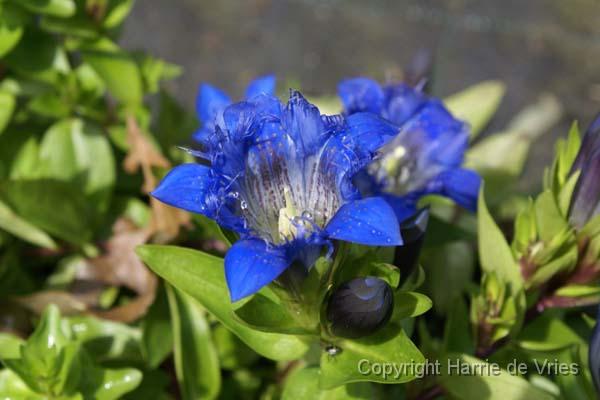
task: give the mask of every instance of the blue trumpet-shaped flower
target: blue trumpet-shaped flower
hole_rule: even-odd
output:
[[[232,105],[232,100],[226,93],[215,87],[206,83],[202,83],[199,88],[196,100],[196,112],[198,117],[202,123],[202,127],[198,131],[194,133],[193,138],[201,144],[205,144],[211,134],[214,130],[216,121],[222,121],[223,112],[227,106]],[[275,91],[276,78],[270,74],[256,79],[250,82],[246,89],[245,98],[249,99],[261,94],[273,95]]]
[[[478,174],[470,170],[461,168],[469,137],[468,125],[454,118],[438,99],[430,98],[419,90],[401,83],[382,86],[373,80],[366,78],[355,78],[342,81],[337,88],[347,115],[367,111],[377,114],[389,121],[397,127],[397,135],[382,148],[380,157],[368,166],[366,173],[361,173],[359,181],[361,191],[383,195],[393,207],[399,219],[403,220],[416,212],[416,204],[422,195],[439,194],[450,198],[460,205],[470,210],[475,210],[480,181]]]
[[[600,113],[595,119],[587,130],[582,141],[581,147],[572,167],[572,172],[580,170],[580,175],[573,193],[570,208],[570,220],[573,225],[578,228],[582,228],[588,221],[600,213]]]
[[[299,92],[293,92],[286,106],[273,96],[262,95],[228,106],[216,122],[214,131],[206,138],[206,157],[211,165],[187,164],[178,166],[166,176],[152,195],[167,204],[204,215],[215,220],[222,226],[239,233],[241,239],[234,244],[225,256],[225,272],[232,300],[236,301],[255,292],[278,277],[290,265],[297,260],[310,268],[325,245],[331,248],[331,240],[335,239],[377,246],[393,246],[402,244],[399,226],[392,209],[383,199],[375,197],[362,199],[352,182],[353,175],[370,163],[379,148],[395,134],[395,128],[374,114],[358,113],[351,116],[322,116],[317,108],[305,100]]]

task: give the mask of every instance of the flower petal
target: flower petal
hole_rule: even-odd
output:
[[[314,154],[319,148],[323,141],[326,131],[319,111],[317,107],[310,103],[297,91],[293,91],[283,114],[283,125],[290,136],[305,155]]]
[[[274,75],[268,75],[266,76],[260,77],[252,81],[247,87],[245,95],[246,99],[250,99],[260,94],[264,94],[273,95],[275,90],[276,79]]]
[[[366,245],[381,246],[397,246],[402,244],[402,240],[398,222],[393,209],[389,206],[385,200],[379,197],[373,197],[354,201],[342,206],[332,218],[326,227],[326,231],[330,238],[352,242]]]
[[[379,194],[388,204],[393,210],[399,223],[403,222],[410,217],[414,215],[417,211],[416,203],[417,203],[419,195],[398,196],[391,194],[385,193]]]
[[[365,150],[371,154],[375,152],[382,146],[394,137],[398,132],[398,128],[393,125],[384,119],[374,114],[363,112],[350,115],[346,118],[347,130],[344,140],[345,143],[351,142],[357,151]]]
[[[427,100],[427,96],[419,91],[405,84],[401,83],[400,84],[388,85],[384,87],[384,106],[381,115],[395,124],[400,126],[414,116]]]
[[[456,169],[452,169],[441,172],[436,179],[442,186],[439,192],[441,194],[451,198],[459,205],[471,211],[475,211],[477,207],[477,199],[481,182],[480,176],[474,171],[466,169],[458,168]]]
[[[227,105],[231,104],[231,99],[221,90],[209,84],[204,83],[200,85],[197,97],[196,98],[196,111],[199,118],[203,123],[212,122],[217,117],[218,113],[224,109]]]
[[[166,204],[192,212],[198,213],[212,217],[212,210],[206,203],[206,195],[213,180],[210,173],[210,168],[203,165],[190,163],[177,166],[167,174],[151,194],[155,198]]]
[[[375,81],[369,78],[360,77],[341,81],[338,86],[338,94],[342,101],[346,114],[352,114],[358,112],[365,112],[380,113],[383,102],[383,91],[380,85]]]
[[[237,241],[229,250],[225,257],[225,274],[230,293],[231,300],[234,302],[253,294],[275,279],[290,265],[290,261],[287,257],[284,249],[280,247],[274,247],[268,248],[264,241],[253,239]]]

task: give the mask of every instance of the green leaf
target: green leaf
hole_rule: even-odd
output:
[[[32,29],[26,30],[18,44],[12,51],[5,56],[3,62],[17,73],[17,74],[34,80],[52,84],[59,84],[60,76],[67,74],[70,70],[69,62],[65,51],[52,36],[38,30]]]
[[[115,162],[109,141],[99,128],[91,123],[85,122],[79,119],[66,119],[53,124],[45,134],[40,146],[39,154],[42,173],[43,177],[72,182],[80,186],[85,194],[89,195],[90,203],[98,207],[100,211],[106,210],[115,182],[116,173]]]
[[[107,29],[111,29],[115,28],[122,23],[129,14],[134,4],[134,0],[109,0],[106,15],[103,21],[103,26]]]
[[[113,43],[104,39],[82,50],[82,57],[98,74],[104,81],[111,95],[128,106],[134,106],[140,103],[143,97],[142,78],[138,67],[132,57],[128,54],[122,51]]]
[[[137,252],[141,259],[156,273],[178,289],[193,297],[250,347],[258,353],[268,358],[276,360],[290,360],[300,358],[308,349],[309,345],[302,339],[297,336],[256,331],[244,325],[235,318],[224,276],[223,260],[219,258],[194,250],[172,246],[145,245],[137,248]]]
[[[462,296],[465,292],[467,286],[471,284],[473,275],[475,268],[475,255],[471,243],[463,240],[450,242],[433,247],[425,247],[422,253],[421,260],[422,264],[427,268],[426,293],[432,297],[434,310],[439,314],[443,315],[452,308],[455,303],[456,297]]]
[[[544,241],[550,241],[559,234],[568,229],[569,225],[565,217],[562,215],[557,202],[551,190],[547,189],[539,195],[535,201],[535,207],[537,226],[537,230],[541,239]]]
[[[324,389],[330,389],[349,383],[367,381],[392,384],[407,382],[416,379],[415,369],[406,368],[384,374],[377,373],[377,369],[371,368],[376,364],[387,364],[406,365],[423,363],[425,359],[419,350],[411,341],[400,327],[393,323],[389,323],[384,329],[369,336],[354,340],[341,340],[334,345],[342,351],[333,356],[324,351],[321,356],[321,372],[320,387]]]
[[[205,313],[191,297],[167,285],[166,289],[168,297],[173,330],[175,366],[178,382],[183,398],[188,399],[209,399],[216,398],[220,391],[221,377],[217,354],[212,342],[209,327],[205,317]]]
[[[522,378],[511,374],[504,370],[499,370],[498,375],[493,374],[492,372],[487,373],[484,371],[492,371],[490,365],[473,357],[465,355],[455,355],[448,358],[453,363],[442,366],[442,371],[455,372],[452,374],[446,373],[438,379],[442,385],[453,398],[462,399],[487,399],[492,400],[519,399],[553,400],[553,396],[535,387],[526,380]],[[485,372],[479,374],[471,374],[457,373],[453,365],[461,365],[474,371],[480,370]]]
[[[337,387],[329,390],[324,390],[319,387],[319,381],[320,371],[318,367],[306,367],[294,370],[286,379],[281,398],[283,400],[335,400],[372,399],[374,395],[372,386],[367,383],[355,383]]]
[[[456,297],[453,302],[453,307],[449,309],[449,314],[444,327],[443,349],[443,353],[446,354],[453,352],[462,352],[473,353],[475,348],[474,340],[473,340],[469,316],[469,312],[466,304],[462,297]]]
[[[0,359],[5,359],[20,358],[20,347],[25,343],[22,339],[16,336],[6,333],[0,333]]]
[[[103,400],[114,400],[121,399],[123,395],[135,389],[140,383],[142,379],[142,373],[136,369],[130,368],[110,369],[100,368],[93,366],[88,366],[82,376],[82,381],[80,389],[86,399]]]
[[[0,394],[3,400],[20,400],[24,399],[29,400],[47,400],[47,396],[42,395],[34,392],[21,380],[19,376],[9,369],[2,369],[0,372]]]
[[[571,346],[575,344],[585,345],[581,338],[566,324],[558,317],[544,314],[525,326],[517,338],[518,345],[524,349],[538,351],[549,351],[563,349]]]
[[[498,277],[510,284],[512,293],[516,293],[523,285],[523,280],[520,270],[515,261],[511,250],[503,234],[488,211],[484,196],[483,184],[479,194],[478,207],[478,247],[482,269],[487,272],[495,272]]]
[[[396,291],[394,294],[394,308],[392,317],[392,321],[399,321],[403,319],[415,317],[423,314],[429,310],[432,306],[432,301],[426,296],[420,293],[414,292]]]
[[[41,179],[28,181],[6,181],[0,184],[0,200],[4,201],[22,218],[51,234],[75,244],[81,245],[87,243],[91,235],[89,223],[89,212],[88,205],[80,192],[66,183],[54,180]]]
[[[491,80],[478,83],[443,100],[445,105],[456,118],[466,121],[471,126],[471,137],[474,138],[482,131],[494,115],[505,93],[505,85],[500,81]]]
[[[138,362],[142,360],[141,337],[141,333],[139,328],[129,326],[125,324],[93,317],[89,316],[75,316],[67,319],[67,323],[72,333],[73,337],[82,343],[84,347],[96,361],[101,362],[112,360],[125,360],[133,362]]]
[[[18,0],[19,5],[34,12],[62,17],[69,17],[75,14],[76,10],[76,6],[74,0]]]
[[[24,30],[24,16],[20,13],[18,9],[8,4],[0,4],[0,58],[11,51],[21,38]]]
[[[251,349],[229,330],[219,323],[214,327],[212,332],[213,336],[213,340],[217,349],[219,356],[219,360],[221,368],[229,370],[234,370],[247,367],[255,362],[260,358],[258,354]]]
[[[253,328],[261,331],[303,335],[312,334],[318,334],[317,325],[318,318],[302,323],[292,312],[293,306],[289,306],[276,295],[274,291],[267,287],[257,293],[240,307],[235,309],[235,314],[244,322]]]
[[[8,124],[11,118],[14,111],[16,102],[14,95],[6,91],[0,90],[0,133],[1,135]]]
[[[51,249],[57,248],[57,246],[53,239],[43,231],[17,215],[4,203],[0,202],[0,228],[20,238],[38,246]]]
[[[173,334],[171,317],[169,311],[169,306],[165,290],[161,285],[161,289],[157,292],[155,300],[142,321],[142,330],[143,334],[142,339],[144,354],[147,363],[150,368],[157,368],[173,350]]]

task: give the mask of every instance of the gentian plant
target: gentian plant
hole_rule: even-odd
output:
[[[116,43],[133,0],[0,0],[0,399],[110,400],[115,399],[396,399],[597,399],[600,369],[600,337],[597,312],[600,301],[600,120],[594,120],[581,136],[577,123],[557,144],[554,162],[545,170],[540,192],[518,181],[534,141],[561,120],[562,108],[556,97],[544,95],[506,122],[493,117],[506,89],[500,81],[480,82],[446,98],[435,97],[437,87],[424,81],[432,71],[432,53],[422,52],[403,73],[404,80],[382,84],[371,78],[344,79],[338,84],[338,96],[305,97],[295,89],[281,102],[271,74],[251,81],[242,97],[230,96],[210,84],[200,84],[194,116],[171,97],[162,83],[182,72],[180,68],[143,52],[125,50]],[[488,132],[491,118],[501,131]]]

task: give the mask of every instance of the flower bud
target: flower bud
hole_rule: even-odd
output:
[[[569,213],[569,217],[570,221],[576,228],[581,229],[591,219],[600,213],[600,113],[586,131],[578,154],[572,166],[572,172],[579,170],[581,171],[575,188],[573,192]]]
[[[383,280],[373,277],[359,277],[346,282],[339,286],[330,296],[327,307],[327,318],[330,323],[330,330],[336,336],[348,338],[358,338],[372,334],[384,326],[390,319],[393,309],[393,293],[391,287]]]

